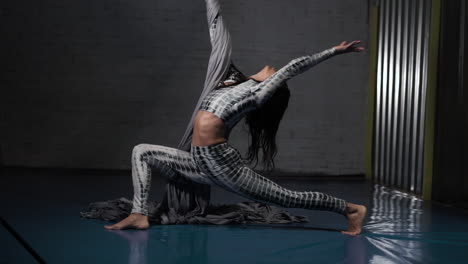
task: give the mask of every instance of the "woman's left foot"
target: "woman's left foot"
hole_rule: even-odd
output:
[[[136,213],[132,213],[127,217],[119,222],[113,225],[106,225],[103,227],[109,230],[117,230],[130,228],[137,229],[145,229],[149,228],[149,225],[148,216]]]
[[[357,235],[361,233],[362,229],[362,223],[366,214],[367,210],[366,206],[349,203],[347,203],[347,213],[346,217],[348,221],[348,228],[346,231],[342,231],[343,234],[353,235]]]

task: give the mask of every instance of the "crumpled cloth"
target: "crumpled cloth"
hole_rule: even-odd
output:
[[[149,222],[153,224],[169,225],[170,224],[212,224],[216,225],[235,224],[272,224],[301,223],[310,221],[306,216],[293,215],[277,207],[255,202],[243,202],[235,204],[209,205],[206,209],[206,214],[202,215],[182,215],[173,209],[161,210],[161,203],[154,201],[148,201],[149,211]],[[93,202],[89,204],[87,211],[81,213],[81,217],[109,221],[120,221],[130,214],[132,206],[132,201],[124,197],[98,202]]]

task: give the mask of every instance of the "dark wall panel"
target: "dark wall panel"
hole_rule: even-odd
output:
[[[468,8],[464,0],[442,1],[441,26],[441,36],[439,58],[439,79],[437,93],[436,128],[433,189],[433,199],[454,204],[468,208],[468,89],[467,80],[468,72],[467,47],[468,25],[466,16]]]
[[[20,0],[2,2],[0,18],[2,68],[1,72],[0,123],[1,148],[4,165],[43,167],[103,168],[129,168],[132,147],[139,143],[160,144],[175,147],[182,136],[202,87],[210,50],[204,1],[174,1],[164,0],[120,1]],[[278,169],[292,172],[319,173],[338,175],[364,173],[364,144],[366,117],[368,58],[366,52],[359,54],[347,54],[330,60],[288,82],[293,94],[278,135],[279,152],[277,164]],[[226,21],[230,27],[233,40],[233,58],[239,68],[250,76],[268,64],[279,68],[294,58],[323,50],[346,40],[361,39],[366,45],[368,36],[367,0],[294,1],[270,0],[242,1],[221,1]],[[242,151],[246,151],[247,139],[241,123],[232,136],[232,143]]]

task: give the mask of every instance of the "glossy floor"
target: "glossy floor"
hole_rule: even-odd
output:
[[[155,226],[143,231],[130,230],[118,231],[105,230],[103,226],[106,222],[81,218],[79,212],[84,211],[90,202],[123,197],[129,198],[132,194],[131,179],[127,173],[117,172],[61,171],[11,169],[2,171],[0,189],[2,217],[37,254],[48,263],[355,263],[468,263],[468,211],[422,200],[410,195],[359,179],[347,180],[310,179],[306,180],[276,180],[288,188],[299,190],[318,190],[353,202],[368,205],[368,211],[363,234],[355,237],[344,235],[338,232],[347,226],[344,217],[330,212],[287,209],[294,213],[308,216],[310,221],[306,224],[280,225],[194,226]],[[0,230],[0,263],[35,263],[32,255],[2,226]],[[231,203],[245,200],[215,187],[212,194],[212,201],[219,203]],[[153,180],[151,199],[159,199],[163,190],[164,181],[155,176]]]

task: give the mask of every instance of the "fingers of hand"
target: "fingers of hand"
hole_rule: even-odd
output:
[[[360,43],[362,41],[357,40],[359,41],[353,41],[347,45],[348,47],[353,46]]]
[[[354,45],[361,43],[361,41],[360,40],[356,40],[349,43],[346,42],[348,41],[344,41],[338,46],[341,46],[340,50],[344,52],[350,52],[348,51],[359,52],[365,50],[365,48],[363,47],[355,47]]]
[[[352,51],[356,52],[360,52],[365,50],[365,48],[363,47],[353,47]]]

